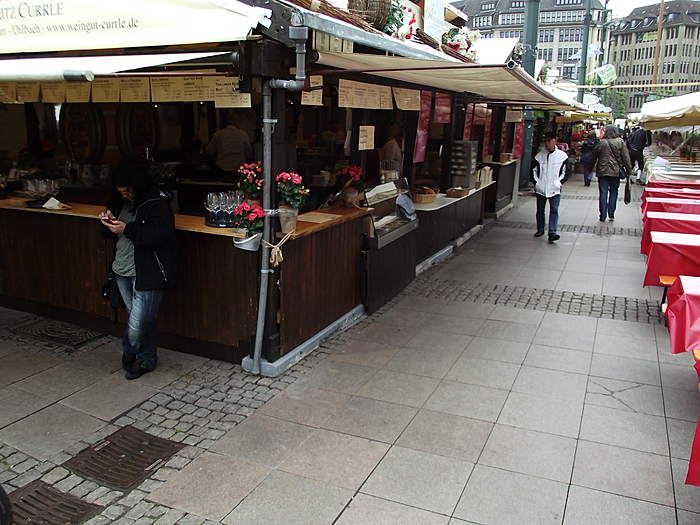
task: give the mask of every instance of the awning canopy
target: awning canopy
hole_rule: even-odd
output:
[[[91,80],[91,76],[110,74],[169,64],[186,63],[191,66],[193,61],[218,55],[225,56],[229,55],[220,52],[210,53],[178,53],[143,55],[122,55],[100,56],[69,57],[33,58],[0,60],[0,81],[42,81],[46,82],[70,80]]]
[[[641,126],[650,130],[663,128],[671,126],[689,126],[700,125],[700,92],[695,92],[689,94],[673,97],[666,98],[646,103],[642,106],[638,120]]]
[[[529,105],[541,107],[559,107],[571,109],[570,105],[550,93],[519,67],[510,69],[504,64],[495,64],[491,65],[458,63],[435,60],[424,60],[382,55],[328,53],[324,52],[319,54],[318,62],[324,65],[359,73],[363,73],[448,91],[472,93],[484,98],[484,101],[501,102],[513,105]]]
[[[2,13],[0,17],[0,54],[10,54],[107,49],[221,42],[245,40],[250,31],[260,24],[267,27],[270,23],[271,10],[250,6],[236,0],[203,1],[199,0],[121,0],[108,2],[89,0],[63,0],[59,2],[3,2]]]

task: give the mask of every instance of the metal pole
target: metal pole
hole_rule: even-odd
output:
[[[661,49],[661,41],[663,36],[664,20],[665,9],[664,8],[664,0],[660,0],[659,9],[659,15],[657,29],[657,34],[653,67],[652,74],[652,84],[656,84],[658,75],[659,64]]]
[[[525,15],[524,47],[523,56],[523,67],[527,73],[534,77],[536,56],[536,49],[538,38],[538,29],[540,0],[527,0]],[[533,139],[535,118],[532,107],[528,106],[524,108],[523,118],[525,122],[523,141],[523,156],[521,161],[519,177],[519,191],[527,191],[530,177],[532,143]]]
[[[579,85],[585,85],[588,59],[588,51],[590,35],[590,27],[592,23],[592,4],[591,0],[586,0],[586,6],[584,18],[583,37],[581,56],[581,64],[579,72]],[[583,102],[584,93],[584,89],[580,88],[578,91],[577,98],[578,102]]]

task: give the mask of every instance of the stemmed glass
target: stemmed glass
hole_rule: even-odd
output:
[[[225,205],[225,209],[228,215],[227,224],[233,224],[232,215],[233,211],[235,207],[235,201],[234,197],[231,192],[226,192],[224,195]]]
[[[208,215],[208,221],[212,223],[212,214],[214,210],[213,205],[213,194],[211,193],[207,193],[205,199],[204,205],[205,209],[209,212]]]
[[[5,189],[7,184],[8,177],[4,174],[0,174],[0,198],[4,198],[6,197],[5,193]]]

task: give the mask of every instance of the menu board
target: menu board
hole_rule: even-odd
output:
[[[402,110],[409,111],[420,111],[421,107],[420,102],[420,91],[418,90],[409,89],[393,87],[392,89],[395,102],[397,107]]]
[[[12,103],[16,102],[16,82],[0,82],[0,103]]]
[[[190,76],[186,77],[183,77],[183,101],[197,102],[202,101],[211,101],[215,100],[216,82],[216,77],[210,76]]]
[[[52,82],[50,83],[41,83],[41,97],[43,102],[50,103],[65,103],[66,88],[66,84],[62,82]]]
[[[302,91],[301,98],[301,105],[308,105],[323,106],[323,77],[320,75],[311,75],[309,78],[309,86],[312,88],[319,88],[311,91]]]
[[[18,102],[38,102],[40,99],[40,83],[36,82],[18,82],[16,85],[16,96]]]
[[[523,111],[510,108],[506,108],[505,122],[519,122],[523,120]]]
[[[73,82],[65,84],[65,94],[66,102],[73,103],[83,103],[90,102],[91,86],[91,82]]]
[[[359,141],[358,148],[360,151],[365,150],[370,150],[374,149],[375,127],[373,126],[368,126],[361,125],[359,128]]]
[[[339,107],[366,109],[393,109],[389,94],[391,89],[389,87],[341,79],[339,81]]]
[[[435,98],[434,123],[448,124],[451,121],[452,99],[451,95],[444,93],[436,93]]]
[[[214,102],[216,108],[232,108],[251,107],[251,97],[250,93],[242,93],[238,92],[239,80],[237,77],[216,77]]]
[[[97,78],[92,83],[92,101],[97,103],[120,102],[120,80],[117,78]]]
[[[151,98],[153,102],[175,102],[184,100],[184,77],[151,77],[150,80]]]
[[[120,98],[121,102],[150,102],[150,86],[149,79],[140,77],[140,78],[120,78]]]

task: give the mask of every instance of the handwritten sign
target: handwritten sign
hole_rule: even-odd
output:
[[[27,102],[25,103],[38,102],[40,99],[40,83],[36,82],[18,82],[16,85],[16,96],[18,102]]]
[[[392,87],[394,99],[398,108],[407,111],[420,111],[421,107],[420,103],[421,99],[419,90],[400,88]]]
[[[376,86],[379,93],[380,101],[380,109],[387,110],[393,110],[394,108],[392,93],[392,90],[390,86]]]
[[[90,102],[91,87],[91,83],[87,82],[72,82],[65,85],[65,92],[66,102],[73,103],[83,103]]]
[[[0,103],[12,103],[16,102],[17,97],[16,92],[16,82],[0,82]]]
[[[214,100],[216,108],[230,108],[251,107],[251,98],[250,93],[242,93],[238,92],[239,80],[237,77],[227,77],[223,78],[217,77],[215,87],[215,96]]]
[[[311,91],[303,91],[301,97],[301,105],[308,105],[323,106],[323,77],[320,75],[313,75],[309,77],[309,84],[311,88],[319,88]]]
[[[365,126],[361,125],[359,128],[359,141],[358,148],[360,151],[365,150],[370,150],[374,149],[375,127],[373,126]]]
[[[119,102],[120,98],[120,80],[116,78],[97,78],[92,83],[92,101],[98,103],[102,103]]]
[[[43,102],[50,103],[65,103],[66,88],[66,84],[61,82],[57,82],[55,83],[41,83],[41,97]]]
[[[150,84],[148,78],[120,78],[120,98],[121,102],[150,102]]]
[[[339,107],[367,109],[389,109],[386,97],[387,92],[385,87],[372,84],[340,79],[339,84]],[[384,108],[381,106],[384,99]]]
[[[216,78],[211,76],[193,76],[189,77],[183,77],[183,100],[186,101],[196,102],[201,101],[211,101],[215,100]]]

